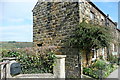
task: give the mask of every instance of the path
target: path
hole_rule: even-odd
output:
[[[109,78],[119,78],[119,80],[120,80],[120,66],[119,68],[112,72],[108,77]]]

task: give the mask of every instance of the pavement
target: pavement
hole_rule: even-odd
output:
[[[119,68],[112,72],[107,78],[118,78],[116,79],[120,80],[120,66]]]

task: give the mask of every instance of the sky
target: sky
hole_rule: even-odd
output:
[[[0,41],[11,41],[28,42],[32,42],[33,40],[33,21],[32,10],[35,5],[37,2],[37,0],[0,0]],[[94,2],[100,10],[102,10],[105,14],[109,14],[111,19],[116,22],[118,21],[118,0],[99,0],[103,2],[98,2],[98,0],[97,1],[96,3],[96,1]]]

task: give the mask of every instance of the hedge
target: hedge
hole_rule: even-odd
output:
[[[10,50],[12,49],[7,50],[5,49],[0,52],[2,55],[2,57],[16,57],[18,62],[21,64],[21,69],[22,69],[21,73],[25,74],[40,73],[52,73],[53,71],[53,66],[55,65],[54,62],[56,58],[55,53],[54,55],[54,51],[55,47],[44,47],[40,48],[26,48],[18,49],[20,48],[14,49]]]

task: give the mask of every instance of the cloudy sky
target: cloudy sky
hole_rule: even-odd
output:
[[[32,19],[33,19],[32,16],[32,10],[37,1],[38,0],[0,0],[0,41],[17,41],[32,42],[33,37],[31,36],[33,36],[32,31],[33,33],[32,24],[33,24]],[[109,14],[111,19],[114,21],[117,21],[118,19],[118,3],[117,1],[119,0],[101,0],[98,2],[98,0],[96,0],[97,2],[94,2],[98,7],[99,8],[106,14]],[[100,2],[100,1],[104,1],[105,2]]]

